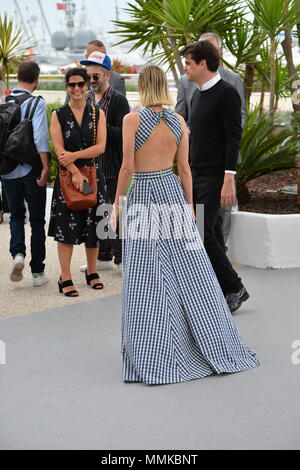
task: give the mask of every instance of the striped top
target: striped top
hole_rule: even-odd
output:
[[[88,90],[86,97],[87,102],[92,106],[94,106],[99,109],[103,110],[106,118],[107,118],[108,111],[113,91],[113,89],[110,85],[103,94],[98,102],[96,104],[95,98],[95,94],[93,90]],[[100,167],[103,172],[106,179],[112,179],[114,178],[113,174],[110,174],[109,167],[109,159],[108,146],[107,143],[103,154],[99,155]]]
[[[165,109],[161,111],[156,111],[151,108],[144,107],[140,109],[139,113],[140,117],[140,125],[136,134],[135,139],[135,151],[139,150],[142,145],[144,144],[151,134],[155,126],[157,126],[160,122],[161,118],[163,118],[170,128],[174,134],[176,138],[177,146],[181,140],[182,134],[182,129],[181,124],[177,116],[172,112]]]

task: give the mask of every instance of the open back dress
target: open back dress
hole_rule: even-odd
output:
[[[247,370],[259,365],[254,352],[242,342],[233,320],[187,203],[181,182],[171,167],[163,170],[135,174],[126,199],[123,214],[123,283],[122,306],[122,373],[124,382],[142,382],[146,384],[163,384],[180,382],[200,378],[214,374],[231,373]],[[140,126],[137,132],[135,150],[139,149],[151,134],[155,127],[163,118],[174,134],[178,145],[182,132],[180,121],[174,113],[166,110],[158,112],[150,108],[141,108],[140,113]]]

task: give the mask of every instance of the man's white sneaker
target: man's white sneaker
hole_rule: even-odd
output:
[[[97,260],[96,266],[96,270],[99,271],[114,269],[114,264],[112,260],[110,261],[103,261]],[[84,265],[80,267],[80,271],[83,272],[85,272],[87,268],[87,265]]]
[[[49,281],[49,278],[44,274],[46,273],[33,273],[32,275],[33,287],[37,287],[41,286],[45,284]]]
[[[10,276],[10,280],[13,282],[18,282],[22,280],[23,279],[23,275],[22,272],[24,268],[24,255],[19,253],[19,254],[16,255],[13,261],[13,268]]]

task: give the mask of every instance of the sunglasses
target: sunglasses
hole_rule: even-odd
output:
[[[65,85],[70,88],[75,89],[76,85],[77,86],[82,89],[86,85],[86,81],[82,81],[78,82],[70,82]]]
[[[88,75],[88,80],[89,82],[92,81],[96,82],[99,81],[99,80],[103,74],[90,74],[92,75]]]

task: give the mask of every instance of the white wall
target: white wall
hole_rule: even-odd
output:
[[[291,268],[300,267],[300,214],[275,215],[254,213],[238,211],[232,213],[232,225],[231,232],[228,244],[229,244],[228,256],[232,262],[262,268]]]

